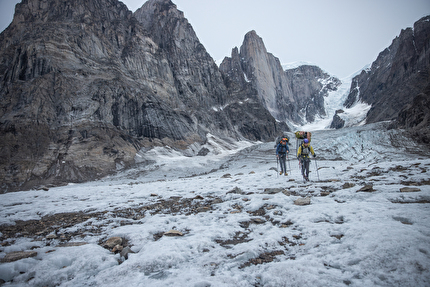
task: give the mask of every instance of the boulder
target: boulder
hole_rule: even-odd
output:
[[[414,187],[402,187],[404,188],[400,188],[400,192],[417,192],[421,191],[421,189]]]
[[[123,241],[124,240],[120,237],[110,237],[103,245],[103,246],[109,249],[113,249],[116,245],[121,245]]]
[[[373,185],[365,185],[365,186],[361,188],[358,190],[356,191],[359,192],[374,192],[375,190],[373,189]]]
[[[164,233],[163,235],[166,236],[173,236],[171,237],[178,236],[183,236],[183,233],[179,231],[175,230],[171,230],[169,231]]]
[[[311,203],[311,201],[310,197],[306,197],[304,198],[299,198],[294,201],[294,204],[297,205],[302,206],[306,205],[310,205]]]

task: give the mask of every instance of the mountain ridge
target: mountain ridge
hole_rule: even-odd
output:
[[[67,2],[56,0],[25,0],[17,6],[13,23],[1,34],[0,55],[0,133],[3,139],[0,144],[2,192],[30,188],[48,184],[58,185],[95,179],[135,164],[135,156],[140,149],[166,145],[192,155],[197,153],[207,141],[208,132],[220,138],[231,139],[270,140],[286,127],[261,108],[259,103],[242,104],[230,96],[213,60],[198,40],[191,26],[171,1],[159,0],[149,2],[142,7],[158,6],[157,10],[148,12],[149,23],[155,23],[150,29],[131,13],[124,4],[116,0],[98,0]],[[247,110],[243,113],[237,113],[237,109]]]

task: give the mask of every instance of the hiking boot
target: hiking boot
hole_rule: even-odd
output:
[[[282,170],[279,174],[282,175],[283,174]]]
[[[286,176],[289,174],[287,173],[283,174]]]

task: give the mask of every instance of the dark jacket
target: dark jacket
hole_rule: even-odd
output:
[[[286,152],[289,152],[289,149],[288,144],[285,144],[285,145],[281,143],[280,142],[277,146],[276,151],[276,155],[288,153]]]

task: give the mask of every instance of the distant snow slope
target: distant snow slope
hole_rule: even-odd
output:
[[[44,216],[67,212],[102,213],[79,224],[65,226],[61,221],[54,227],[58,234],[76,234],[68,242],[86,242],[83,246],[61,247],[61,239],[49,239],[43,230],[34,234],[24,232],[6,240],[7,227],[1,226],[0,260],[13,251],[37,251],[36,257],[0,264],[0,277],[6,286],[288,286],[430,286],[430,156],[394,130],[385,131],[382,123],[339,130],[314,131],[311,143],[317,155],[311,163],[311,182],[303,183],[292,143],[288,164],[291,169],[288,176],[279,176],[272,143],[237,146],[222,150],[214,141],[207,157],[184,157],[169,150],[150,151],[150,159],[134,169],[98,181],[43,190],[0,194],[0,224],[13,224],[18,220],[39,220]],[[100,243],[113,236],[124,237],[135,253],[129,255],[127,260],[101,247]],[[310,206],[294,205],[295,200],[310,197]],[[184,236],[170,237],[162,234],[172,229],[182,232]],[[414,187],[415,192],[400,192],[405,187]],[[171,209],[165,203],[172,202]]]

